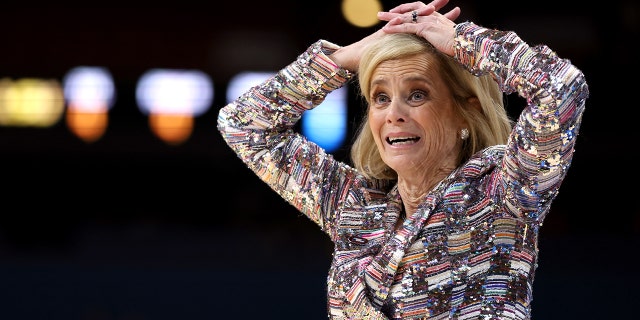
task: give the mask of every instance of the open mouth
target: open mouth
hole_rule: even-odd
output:
[[[417,142],[421,138],[419,137],[397,137],[393,138],[387,137],[386,139],[387,143],[392,144],[390,145],[410,144]]]

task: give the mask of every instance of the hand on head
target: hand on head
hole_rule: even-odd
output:
[[[455,24],[453,21],[459,17],[461,11],[459,7],[456,7],[444,14],[437,12],[448,3],[448,0],[435,0],[427,4],[420,1],[402,4],[387,11],[378,13],[378,19],[388,22],[382,29],[385,33],[413,33],[424,38],[445,54],[452,56],[454,54],[453,39],[455,36]]]
[[[378,13],[378,18],[383,21],[387,21],[387,24],[382,28],[362,39],[350,45],[345,46],[339,49],[330,56],[337,64],[344,68],[353,72],[357,72],[361,54],[368,44],[372,43],[386,33],[414,33],[425,38],[429,41],[437,48],[450,56],[454,54],[453,45],[453,40],[455,33],[453,20],[457,19],[460,14],[460,8],[456,7],[444,14],[436,12],[446,5],[449,0],[434,0],[427,4],[420,1],[402,4],[388,11]],[[414,11],[415,13],[416,22],[413,21]]]
[[[418,1],[399,5],[391,9],[387,12],[392,14],[401,15],[415,11],[419,15],[428,15],[443,8],[450,0],[433,0],[428,4]],[[460,12],[460,7],[455,7],[448,12],[443,15],[452,21],[458,18]],[[382,20],[388,21],[386,18]]]

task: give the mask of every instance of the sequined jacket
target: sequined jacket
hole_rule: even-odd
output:
[[[516,123],[507,144],[490,147],[478,153],[448,176],[427,196],[417,212],[406,219],[401,227],[394,229],[402,204],[395,182],[387,183],[368,180],[347,164],[342,163],[294,130],[294,126],[304,112],[320,104],[327,94],[348,82],[352,75],[326,57],[339,46],[320,39],[271,79],[251,89],[219,111],[218,128],[227,143],[256,175],[287,201],[319,226],[336,245],[328,277],[328,314],[331,319],[478,319],[528,319],[531,313],[532,289],[538,254],[538,232],[571,162],[588,91],[584,75],[567,60],[561,59],[545,45],[530,47],[514,33],[487,29],[469,22],[457,24],[455,59],[474,74],[491,73],[505,93],[516,92],[528,102]]]

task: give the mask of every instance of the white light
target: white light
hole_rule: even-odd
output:
[[[99,67],[79,66],[72,69],[66,74],[63,80],[64,95],[70,106],[80,111],[93,112],[104,112],[106,107],[107,111],[112,105],[114,100],[115,92],[113,80],[107,68]]]
[[[245,92],[252,87],[260,84],[265,81],[270,77],[274,76],[276,72],[242,72],[233,77],[229,82],[226,95],[227,103],[229,103],[237,99],[241,94]]]
[[[138,108],[145,114],[190,114],[196,116],[205,112],[210,108],[213,98],[214,91],[211,79],[203,72],[196,70],[182,70],[154,69],[145,73],[138,82],[136,89],[136,99],[138,104]]]

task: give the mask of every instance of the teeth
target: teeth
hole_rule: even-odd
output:
[[[401,138],[396,138],[390,139],[392,138],[387,138],[387,140],[390,144],[405,143],[412,143],[419,140],[419,137],[399,137]]]

